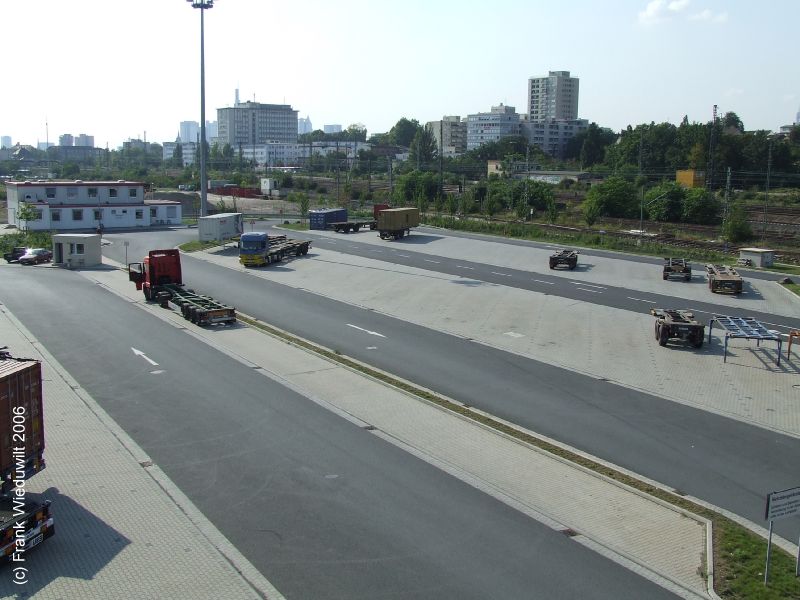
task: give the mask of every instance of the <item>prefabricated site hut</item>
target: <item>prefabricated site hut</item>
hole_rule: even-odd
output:
[[[145,200],[145,184],[141,182],[125,181],[41,181],[6,181],[8,217],[9,224],[30,230],[85,230],[146,227],[153,225],[179,225],[183,221],[180,202],[159,200]]]

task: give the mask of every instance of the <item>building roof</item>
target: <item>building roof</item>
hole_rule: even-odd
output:
[[[24,186],[30,187],[34,186],[38,187],[45,186],[49,187],[84,186],[118,186],[122,185],[133,186],[144,186],[144,182],[138,182],[121,180],[113,181],[83,181],[79,180],[69,181],[61,181],[39,180],[37,181],[25,181],[21,182],[15,181],[7,181],[5,185]]]

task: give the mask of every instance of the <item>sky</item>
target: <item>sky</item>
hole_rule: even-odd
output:
[[[401,117],[425,122],[486,111],[501,103],[527,112],[527,79],[563,70],[580,79],[579,117],[616,131],[642,123],[710,122],[715,103],[720,114],[735,111],[748,129],[775,130],[794,121],[800,109],[800,74],[796,33],[798,0],[509,0],[499,4],[468,0],[291,0],[217,0],[205,14],[206,120],[216,122],[216,109],[233,106],[237,87],[241,100],[291,105],[318,130],[327,124],[364,124],[369,134],[387,132]],[[0,136],[10,136],[15,144],[57,143],[60,134],[93,135],[96,147],[116,148],[126,140],[175,141],[181,121],[200,121],[200,11],[184,0],[41,0],[33,1],[0,1],[4,77],[0,86]]]

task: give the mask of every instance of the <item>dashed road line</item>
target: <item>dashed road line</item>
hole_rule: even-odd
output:
[[[593,290],[579,287],[575,289],[577,289],[583,291],[594,293],[603,293],[602,291],[598,290]]]
[[[607,287],[580,282],[571,281],[570,283],[577,285],[581,285],[600,289],[607,289]]]
[[[532,281],[550,285],[554,285],[554,282],[547,281],[535,279],[532,279]]]
[[[627,297],[627,298],[632,300],[644,302],[648,303],[657,304],[657,302],[649,300],[632,297]]]

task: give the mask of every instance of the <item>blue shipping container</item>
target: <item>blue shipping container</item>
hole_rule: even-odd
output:
[[[314,230],[325,230],[330,223],[345,222],[348,220],[347,208],[335,208],[333,209],[318,209],[309,211],[309,229]]]

